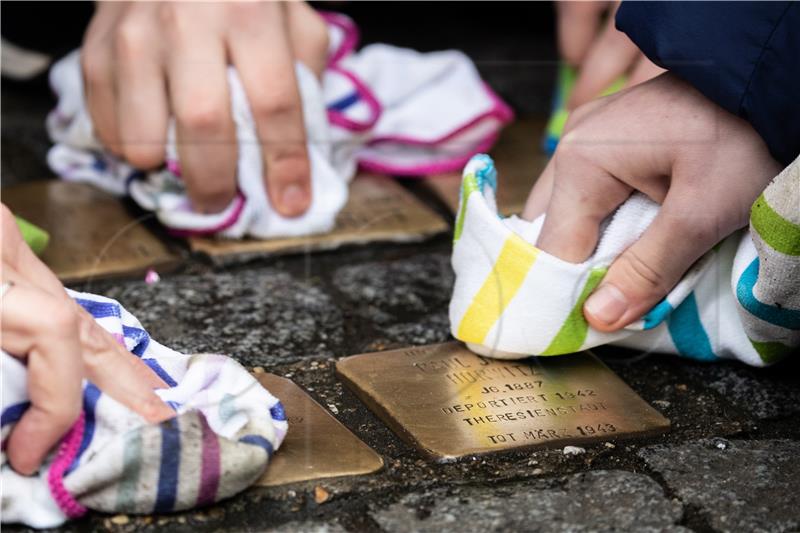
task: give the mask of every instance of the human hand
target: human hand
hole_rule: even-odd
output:
[[[623,92],[585,104],[571,115],[557,149],[529,197],[522,216],[530,221],[546,211],[546,218],[536,246],[564,260],[577,263],[588,259],[598,242],[600,223],[637,190],[661,205],[660,212],[641,237],[613,262],[601,284],[584,304],[584,316],[599,331],[615,331],[635,321],[662,299],[696,260],[727,235],[747,224],[750,206],[781,167],[770,155],[763,141],[748,123],[718,107],[687,83],[668,73]]]
[[[627,74],[625,87],[633,86],[656,76],[664,71],[648,59],[625,34],[615,29],[615,15],[620,2],[594,1],[558,1],[556,5],[559,49],[562,59],[570,65],[580,70],[566,107],[570,111],[599,96],[621,75]]]
[[[219,2],[204,3],[182,2],[99,2],[85,37],[81,58],[88,106],[98,139],[107,147],[137,168],[148,169],[163,165],[169,116],[175,116],[177,143],[183,177],[193,206],[199,213],[221,212],[236,195],[237,142],[226,72],[229,63],[236,67],[253,114],[261,146],[264,184],[272,205],[283,216],[300,216],[311,203],[310,172],[302,110],[294,66],[296,59],[321,76],[327,60],[328,37],[325,22],[304,2]]]
[[[82,401],[82,381],[85,377],[110,396],[144,417],[148,422],[157,422],[174,416],[174,412],[155,395],[153,389],[167,386],[141,360],[126,350],[66,293],[58,280],[25,244],[10,211],[3,204],[1,241],[2,255],[2,284],[8,284],[2,299],[0,329],[2,333],[0,343],[4,351],[24,361],[27,367],[28,393],[31,404],[10,434],[6,450],[11,466],[21,474],[30,475],[36,471],[48,453],[74,422],[80,413]]]

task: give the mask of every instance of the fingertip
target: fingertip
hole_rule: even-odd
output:
[[[612,332],[617,330],[625,325],[622,320],[630,306],[627,296],[617,287],[606,282],[596,289],[589,297],[583,305],[583,310],[584,316],[589,324],[596,330],[604,332]]]
[[[152,145],[137,143],[132,143],[124,146],[125,158],[134,168],[145,170],[156,168],[161,166],[165,160],[165,154],[163,145]]]
[[[302,215],[308,210],[311,201],[310,194],[307,187],[302,183],[295,183],[287,184],[279,193],[279,200],[276,209],[281,215],[288,217],[296,217]]]
[[[303,215],[309,208],[312,202],[311,179],[311,171],[307,153],[303,147],[295,150],[275,153],[267,153],[265,158],[267,187],[272,205],[279,214],[286,217],[297,217]]]

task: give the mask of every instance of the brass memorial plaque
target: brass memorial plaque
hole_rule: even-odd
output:
[[[523,209],[528,196],[534,183],[546,166],[549,157],[539,149],[546,122],[543,118],[528,118],[514,122],[503,131],[498,142],[490,153],[494,160],[498,171],[498,193],[497,202],[502,215],[520,214]],[[426,185],[455,213],[458,209],[461,180],[461,172],[435,176],[426,180]]]
[[[334,229],[328,233],[309,236],[263,240],[250,239],[242,240],[230,240],[202,237],[193,237],[188,240],[192,251],[204,253],[213,258],[237,255],[272,255],[333,249],[346,245],[382,241],[405,242],[418,241],[448,230],[448,224],[438,215],[389,177],[369,174],[356,176],[351,184],[348,202],[339,214]]]
[[[367,474],[380,470],[383,466],[383,459],[350,431],[292,381],[272,374],[255,374],[256,379],[272,394],[280,399],[287,415],[289,429],[285,440],[270,462],[264,475],[256,484],[262,486],[273,486],[316,479]]]
[[[523,360],[497,360],[476,356],[459,342],[345,357],[337,363],[337,375],[399,435],[428,455],[442,459],[528,447],[560,446],[660,433],[669,429],[669,421],[642,399],[595,356],[586,352],[566,356],[531,358]]]
[[[2,200],[13,212],[47,231],[50,235],[49,243],[41,258],[64,283],[122,275],[143,275],[148,268],[165,269],[177,264],[179,256],[174,253],[137,219],[133,218],[117,198],[90,185],[56,180],[43,180],[2,188]]]

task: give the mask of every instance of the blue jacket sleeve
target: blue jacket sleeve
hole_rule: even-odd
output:
[[[764,140],[775,158],[787,166],[800,152],[800,5],[793,2],[626,2],[618,10],[616,24],[652,61],[689,82],[710,99],[729,111],[749,121]]]

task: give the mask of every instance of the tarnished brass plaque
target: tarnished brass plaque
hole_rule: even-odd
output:
[[[124,275],[141,275],[149,268],[166,269],[177,264],[179,256],[173,252],[137,219],[133,218],[117,198],[90,185],[56,180],[44,180],[17,185],[2,189],[2,201],[16,214],[44,229],[50,234],[49,243],[41,258],[64,283]]]
[[[546,166],[548,158],[539,148],[546,123],[544,118],[528,118],[517,121],[506,128],[501,134],[499,141],[490,153],[494,160],[498,171],[498,193],[497,202],[502,215],[520,214],[534,183]],[[458,210],[461,173],[455,173],[429,177],[425,183],[454,213]]]
[[[380,470],[383,466],[382,458],[344,426],[292,381],[272,374],[256,374],[255,376],[263,386],[282,401],[289,423],[287,436],[269,464],[264,475],[256,484],[262,486],[272,486],[317,479],[368,474]]]
[[[450,458],[535,446],[559,446],[659,433],[669,429],[669,421],[643,400],[595,356],[585,352],[566,356],[530,358],[523,360],[497,360],[476,356],[460,343],[452,342],[443,344],[346,357],[337,363],[337,373],[344,382],[399,435],[425,453],[436,458]]]
[[[448,224],[438,215],[389,177],[367,174],[356,176],[351,184],[348,202],[339,214],[334,228],[330,233],[300,237],[260,240],[251,239],[241,240],[230,240],[201,237],[190,238],[189,243],[192,251],[205,253],[213,258],[235,255],[272,255],[333,249],[346,245],[380,241],[407,242],[421,240],[448,230]]]

